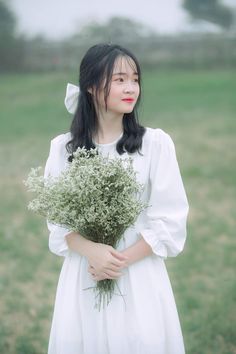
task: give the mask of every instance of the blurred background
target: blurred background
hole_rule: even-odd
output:
[[[46,354],[58,276],[64,259],[51,254],[48,248],[48,233],[44,220],[28,211],[27,204],[32,196],[28,195],[22,182],[26,177],[31,167],[44,166],[49,152],[50,140],[55,136],[69,130],[72,116],[67,113],[63,104],[67,82],[77,84],[80,60],[91,45],[106,41],[123,45],[135,53],[141,64],[143,72],[143,100],[140,109],[140,122],[146,126],[162,128],[172,136],[190,205],[187,242],[183,253],[177,257],[166,261],[180,317],[187,353],[196,354],[225,354],[236,353],[236,317],[235,248],[236,166],[235,162],[236,104],[236,0],[151,0],[143,2],[121,0],[114,2],[104,0],[85,2],[74,0],[60,1],[12,0],[0,1],[0,157],[1,170],[0,191],[1,195],[0,264],[0,353],[25,354]]]

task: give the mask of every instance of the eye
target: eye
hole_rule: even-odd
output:
[[[121,82],[125,81],[124,80],[121,76],[120,78],[117,78],[116,81]]]

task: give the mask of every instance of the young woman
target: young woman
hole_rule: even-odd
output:
[[[56,176],[61,173],[72,158],[72,153],[79,147],[84,146],[88,149],[97,147],[101,154],[122,158],[132,157],[138,180],[145,186],[141,199],[148,202],[149,207],[140,214],[133,226],[127,229],[117,248],[87,240],[78,233],[47,223],[50,231],[49,248],[53,253],[65,257],[58,284],[48,350],[49,354],[179,354],[185,353],[182,334],[175,302],[164,260],[168,257],[176,257],[183,249],[186,237],[186,220],[188,212],[188,204],[177,161],[173,142],[169,135],[160,129],[145,128],[139,124],[136,111],[141,95],[141,75],[139,63],[133,54],[121,46],[110,44],[100,44],[89,48],[80,65],[79,89],[68,88],[66,101],[72,108],[76,107],[70,132],[58,136],[52,140],[50,152],[45,169],[45,177],[50,175]],[[96,285],[96,282],[104,279],[116,279],[120,289],[125,298],[114,294],[110,303],[99,311],[94,308],[94,292],[83,289]]]

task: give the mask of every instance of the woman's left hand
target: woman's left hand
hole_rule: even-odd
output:
[[[104,274],[99,274],[94,267],[89,264],[88,269],[88,271],[91,275],[93,280],[98,281],[100,281],[106,279],[115,279],[113,278],[112,278],[107,275],[107,276],[103,273]],[[114,277],[117,278],[118,278],[118,276]]]
[[[98,281],[106,279],[106,277],[101,275],[97,274],[95,268],[89,264],[88,271],[91,275],[93,280]]]

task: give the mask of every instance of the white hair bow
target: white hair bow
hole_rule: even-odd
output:
[[[72,114],[74,114],[76,111],[78,103],[78,98],[80,90],[79,87],[70,83],[67,84],[66,94],[64,102],[68,112]]]

